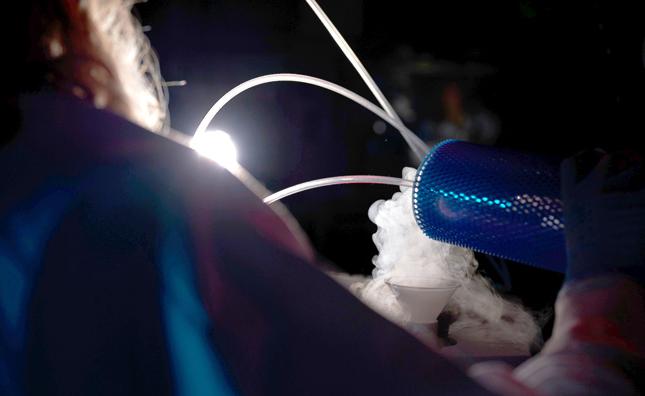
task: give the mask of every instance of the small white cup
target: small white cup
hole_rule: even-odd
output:
[[[436,323],[437,318],[455,291],[459,286],[456,282],[444,279],[411,277],[392,277],[386,281],[403,309],[410,314],[410,322],[424,324]]]

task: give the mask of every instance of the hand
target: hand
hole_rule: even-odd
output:
[[[609,273],[620,273],[632,276],[642,283],[645,281],[645,174],[642,157],[634,153],[625,152],[609,155],[597,150],[584,153],[566,160],[562,164],[561,168],[568,267],[566,279],[579,279]]]

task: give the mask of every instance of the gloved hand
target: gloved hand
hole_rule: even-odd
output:
[[[638,154],[625,152],[609,155],[595,149],[566,160],[562,163],[561,172],[568,268],[567,279],[574,280],[602,274],[619,273],[629,275],[641,283],[645,282],[645,174],[643,160]]]

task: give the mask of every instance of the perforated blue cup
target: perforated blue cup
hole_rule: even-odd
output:
[[[562,203],[560,197],[559,170],[558,161],[509,150],[452,140],[447,140],[436,146],[426,157],[417,172],[413,189],[413,202],[414,214],[418,225],[429,238],[464,247],[487,254],[520,262],[555,271],[564,272],[566,265]]]

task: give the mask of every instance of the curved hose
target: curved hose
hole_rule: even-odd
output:
[[[400,132],[402,136],[411,148],[417,157],[422,160],[429,150],[428,146],[415,134],[400,121],[390,116],[382,109],[363,97],[343,87],[328,81],[314,77],[305,75],[288,73],[280,73],[261,76],[244,82],[229,91],[218,100],[208,111],[199,124],[195,132],[196,135],[204,132],[210,123],[220,110],[231,100],[243,92],[249,89],[259,85],[276,82],[294,82],[303,83],[320,87],[337,93],[351,100],[365,108],[381,118]]]
[[[414,182],[407,180],[393,177],[366,175],[349,175],[347,176],[339,176],[319,179],[306,182],[295,185],[272,194],[263,199],[263,203],[270,204],[291,195],[304,191],[331,185],[352,184],[377,184],[412,187]]]
[[[203,133],[221,108],[236,96],[248,89],[263,84],[280,81],[305,83],[323,88],[337,93],[355,102],[373,113],[398,130],[417,158],[421,161],[429,151],[429,147],[415,134],[405,126],[396,112],[351,48],[322,9],[315,0],[306,0],[308,4],[373,94],[382,108],[378,107],[368,100],[352,91],[331,82],[310,76],[296,74],[284,73],[261,76],[247,81],[231,89],[214,104],[203,118],[195,131],[195,135]],[[352,176],[341,176],[326,178],[306,182],[281,190],[262,199],[265,203],[270,204],[290,195],[307,190],[331,185],[346,184],[381,184],[412,187],[412,181],[392,177],[364,175],[356,175]]]

